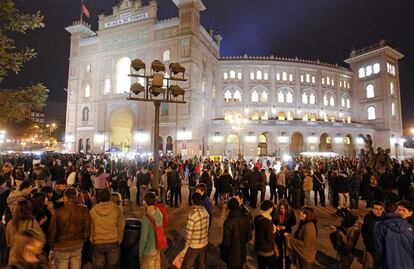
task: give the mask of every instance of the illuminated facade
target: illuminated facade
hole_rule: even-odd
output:
[[[162,21],[156,18],[157,11],[156,0],[144,6],[138,1],[125,0],[114,6],[112,16],[99,15],[99,30],[94,33],[87,24],[77,22],[66,28],[71,34],[71,42],[66,133],[66,142],[71,151],[100,152],[114,146],[127,151],[151,152],[153,143],[153,105],[125,100],[132,80],[128,77],[131,59],[139,58],[148,64],[157,58],[166,64],[177,62],[186,68],[187,81],[180,86],[186,90],[187,105],[161,105],[160,151],[188,155],[237,155],[239,150],[244,156],[294,154],[304,151],[330,151],[353,156],[362,145],[359,134],[371,134],[376,146],[391,147],[393,155],[402,154],[402,131],[399,86],[398,61],[404,56],[383,42],[372,47],[353,52],[347,61],[352,69],[318,62],[272,57],[220,57],[221,36],[205,29],[200,23],[200,14],[205,8],[201,0],[173,0],[179,11],[179,17]]]

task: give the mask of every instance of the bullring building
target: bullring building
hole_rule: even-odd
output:
[[[158,20],[156,0],[143,5],[140,0],[123,0],[114,6],[111,15],[99,15],[99,29],[95,31],[86,23],[78,21],[65,29],[71,34],[68,85],[66,132],[66,145],[69,151],[84,152],[102,152],[112,147],[117,147],[126,152],[151,152],[153,148],[154,106],[150,103],[127,101],[128,91],[135,78],[129,77],[131,60],[138,58],[148,64],[157,58],[167,66],[176,61],[186,68],[185,76],[188,80],[179,84],[185,91],[186,104],[162,104],[160,111],[160,125],[159,150],[166,154],[235,156],[239,153],[245,156],[297,154],[301,152],[333,152],[354,157],[364,142],[357,136],[371,134],[375,147],[391,148],[391,155],[402,155],[403,145],[398,61],[404,55],[382,41],[366,48],[352,51],[345,61],[350,67],[294,58],[238,56],[224,57],[220,56],[220,45],[222,38],[219,34],[204,28],[200,23],[200,13],[206,8],[201,0],[172,0],[178,8],[179,17],[165,20]]]

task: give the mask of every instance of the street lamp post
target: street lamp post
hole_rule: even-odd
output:
[[[242,124],[246,123],[247,121],[247,119],[246,119],[239,118],[234,121],[233,120],[229,123],[234,124],[236,124],[232,126],[232,129],[237,132],[238,138],[238,158],[240,158],[242,157],[241,148],[241,138],[242,140],[241,134],[241,130],[243,130]]]
[[[161,103],[168,103],[185,104],[184,97],[185,91],[177,85],[170,85],[170,81],[188,81],[184,78],[185,68],[177,63],[171,63],[169,66],[170,75],[165,77],[165,65],[158,60],[154,60],[151,64],[151,70],[150,75],[146,75],[146,65],[140,59],[136,59],[131,62],[131,70],[130,77],[142,78],[144,81],[144,86],[140,82],[136,82],[131,85],[127,100],[147,102],[152,102],[155,108],[154,123],[154,176],[155,180],[159,180],[159,125],[160,107]],[[177,99],[180,95],[183,99]],[[182,77],[178,76],[182,73]]]

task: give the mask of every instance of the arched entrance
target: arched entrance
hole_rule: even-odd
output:
[[[353,142],[352,135],[350,134],[346,134],[344,138],[344,155],[347,156],[351,157],[355,157],[356,153],[356,151]]]
[[[240,145],[239,136],[236,134],[230,134],[227,136],[226,143],[226,153],[229,155],[233,156],[237,156],[238,154],[239,149]],[[241,152],[241,149],[240,150]]]
[[[172,153],[173,153],[173,140],[171,136],[168,136],[166,140],[166,152],[167,154]]]
[[[292,135],[291,140],[291,141],[289,149],[291,155],[299,155],[303,150],[304,145],[303,140],[304,142],[303,135],[297,132],[296,132]]]
[[[84,152],[83,143],[83,139],[82,138],[78,140],[78,151],[79,153],[83,153]]]
[[[110,143],[111,147],[119,147],[123,151],[129,151],[131,145],[132,137],[133,120],[132,116],[129,111],[124,109],[120,109],[112,113],[110,120],[110,128],[111,132],[110,139]]]
[[[333,151],[332,146],[332,140],[330,136],[326,133],[323,133],[320,138],[319,151],[322,152],[331,152]]]
[[[268,155],[267,140],[266,133],[262,133],[259,137],[258,151],[258,155],[260,156],[264,156]]]

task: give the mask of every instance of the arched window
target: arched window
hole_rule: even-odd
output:
[[[308,104],[308,95],[305,93],[303,93],[302,96],[302,104]]]
[[[269,112],[265,111],[263,112],[262,112],[260,116],[260,120],[268,120],[268,113]]]
[[[315,76],[312,76],[312,84],[315,84],[316,83]]]
[[[376,118],[376,111],[375,107],[371,106],[367,108],[368,120],[375,120]]]
[[[374,91],[374,85],[372,84],[368,84],[366,87],[366,98],[373,98],[375,96]]]
[[[394,102],[392,102],[391,107],[391,112],[392,116],[395,116],[396,114],[396,107]]]
[[[228,79],[228,74],[229,73],[225,72],[223,74],[223,79],[226,80]]]
[[[225,102],[229,102],[232,98],[232,94],[231,94],[230,90],[226,90],[224,94],[224,96]]]
[[[309,103],[313,105],[316,103],[316,98],[314,94],[315,93],[311,93],[309,97]]]
[[[286,97],[286,102],[289,103],[293,103],[293,96],[291,92],[289,92],[291,91],[287,92]]]
[[[130,89],[131,81],[130,77],[128,75],[130,72],[130,67],[131,61],[128,57],[124,57],[119,60],[116,65],[116,80],[117,82],[116,93],[122,93],[129,90]]]
[[[379,63],[375,63],[373,66],[373,73],[376,74],[380,72],[380,64]]]
[[[111,81],[108,77],[106,80],[105,78],[104,89],[104,93],[105,95],[109,95],[111,90]]]
[[[365,70],[366,76],[368,76],[372,75],[372,66],[367,66]]]
[[[268,96],[267,92],[263,90],[261,93],[260,98],[260,102],[265,103],[268,101]]]
[[[329,105],[331,106],[335,106],[335,99],[333,95],[331,95],[329,101]]]
[[[289,81],[292,82],[293,80],[293,74],[289,74]]]
[[[287,80],[287,74],[288,73],[284,72],[282,74],[282,80],[285,81]]]
[[[328,106],[328,96],[325,94],[323,98],[323,102],[324,106]]]
[[[308,121],[309,119],[309,113],[305,112],[304,111],[303,117],[303,121]]]
[[[266,136],[263,134],[262,133],[259,137],[259,143],[266,143],[267,141]]]
[[[242,78],[242,73],[240,72],[237,73],[237,77],[240,81]]]
[[[238,90],[237,89],[234,93],[233,97],[234,101],[239,102],[241,102],[241,92]]]
[[[234,70],[231,70],[229,73],[230,80],[231,79],[235,79],[236,78],[236,74]]]
[[[259,96],[257,91],[255,90],[254,90],[251,95],[251,101],[254,102],[259,102]]]
[[[293,112],[292,111],[288,111],[290,112],[287,112],[287,120],[293,120],[294,118]]]
[[[285,101],[284,95],[283,91],[279,91],[278,94],[278,103],[284,103]]]
[[[306,74],[306,82],[309,83],[310,83],[310,75],[308,74]]]
[[[346,107],[349,109],[351,106],[350,100],[348,97],[346,100]]]
[[[394,82],[391,81],[390,84],[390,94],[393,95],[394,95]]]
[[[163,61],[170,61],[170,50],[165,50],[163,53]]]
[[[285,112],[281,111],[278,113],[278,120],[285,120]]]
[[[280,81],[280,73],[276,73],[276,80],[279,81]]]
[[[365,69],[364,68],[360,68],[358,74],[359,74],[359,78],[364,78],[365,76]]]
[[[86,140],[86,153],[89,153],[91,148],[91,145],[90,140],[88,137]]]
[[[255,79],[255,75],[254,72],[251,72],[250,75],[250,80],[254,80]]]
[[[89,109],[88,107],[84,107],[82,111],[82,121],[85,122],[89,121]]]
[[[312,121],[316,121],[317,119],[317,114],[318,113],[314,112],[310,114],[310,120]]]
[[[343,97],[341,97],[341,106],[344,107],[345,107],[345,98]]]
[[[262,73],[259,69],[256,73],[256,79],[258,80],[262,80]]]
[[[263,75],[264,80],[268,80],[269,79],[268,74],[266,71]]]
[[[90,94],[91,88],[89,84],[86,85],[84,90],[86,91],[84,93],[86,94],[84,95],[86,98],[90,97]]]

